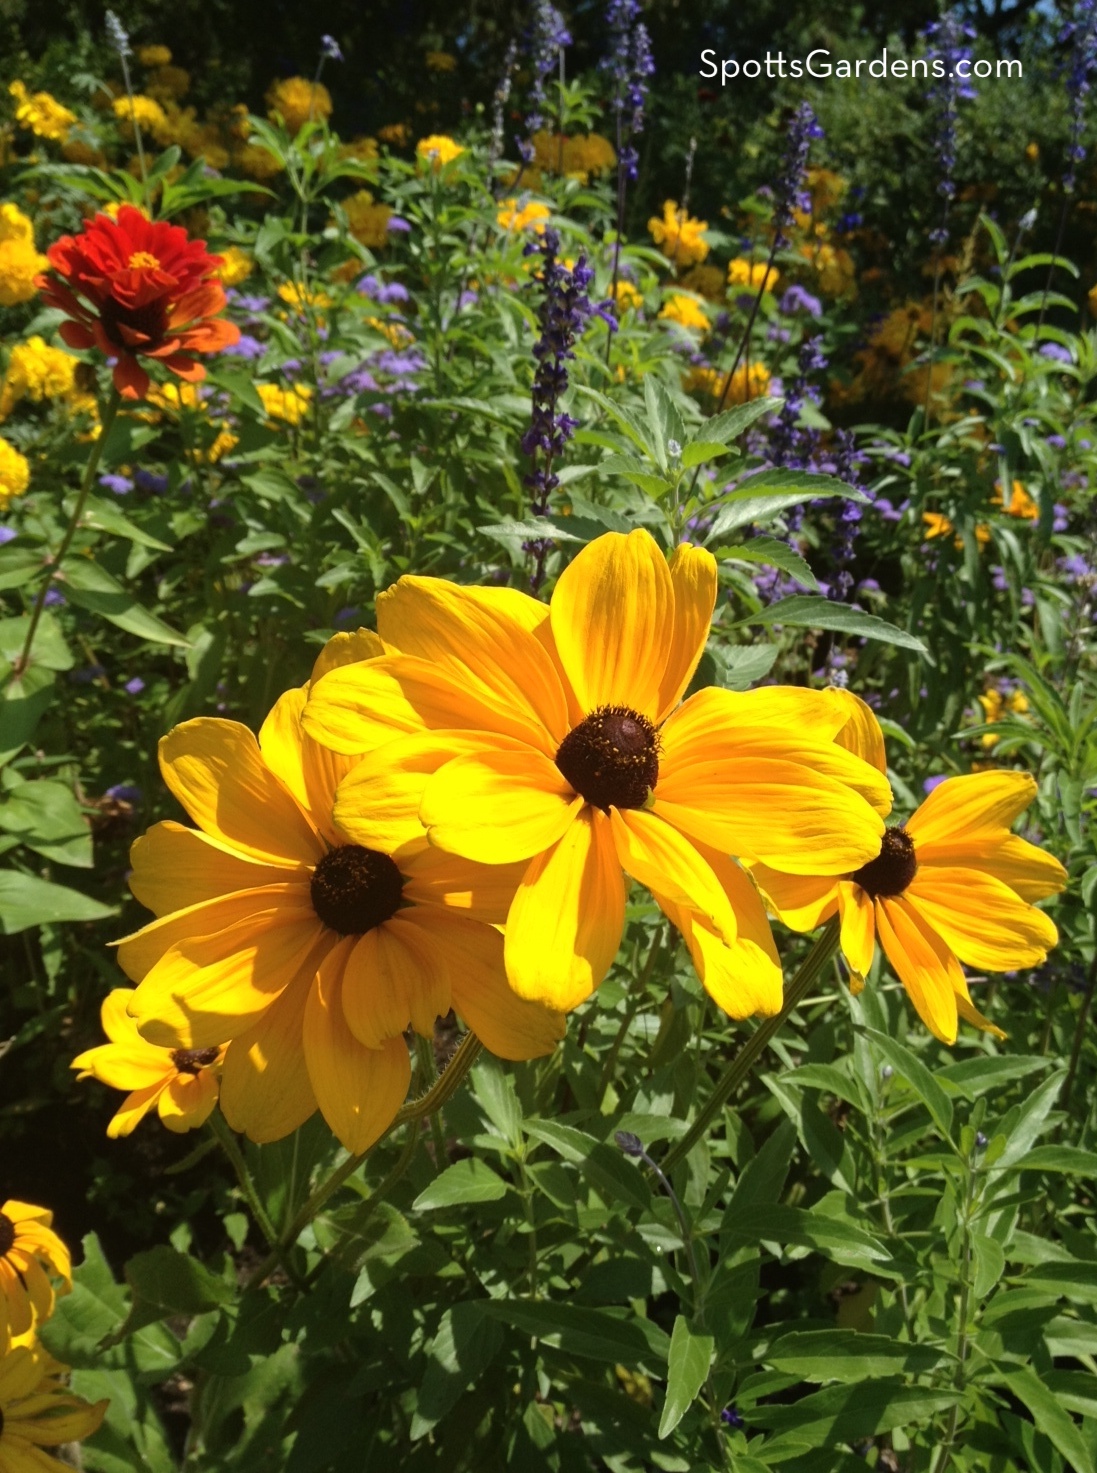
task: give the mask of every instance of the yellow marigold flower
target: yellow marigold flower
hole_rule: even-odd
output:
[[[387,761],[336,758],[306,737],[300,719],[309,684],[281,696],[256,738],[237,722],[203,717],[174,728],[160,743],[161,772],[197,829],[170,821],[155,825],[133,848],[131,888],[159,918],[120,944],[119,961],[139,986],[129,1006],[143,1035],[162,1046],[199,1050],[228,1035],[220,1103],[230,1123],[257,1141],[277,1140],[295,1129],[318,1108],[347,1150],[361,1152],[387,1128],[405,1096],[411,1072],[403,1033],[410,1026],[430,1038],[437,1018],[453,1006],[489,1047],[511,1059],[550,1053],[564,1027],[559,1015],[516,999],[507,987],[498,928],[520,876],[512,868],[488,868],[457,860],[431,847],[418,820],[393,810],[387,833],[363,847],[332,818],[336,786],[347,776],[377,818],[389,797],[390,771]],[[313,680],[349,661],[369,661],[383,649],[377,636],[361,631],[332,639],[314,665]]]
[[[226,288],[237,285],[250,275],[254,264],[250,255],[239,247],[232,245],[222,249],[219,253],[222,259],[222,263],[216,274]]]
[[[670,296],[659,312],[659,318],[705,334],[710,330],[710,322],[702,306],[694,298],[676,293]]]
[[[152,98],[141,94],[132,97],[125,95],[114,99],[112,106],[115,117],[131,131],[135,125],[153,137],[157,143],[163,145],[170,141],[172,132],[167,115],[159,103]]]
[[[302,77],[292,77],[271,82],[265,95],[269,117],[276,122],[280,116],[290,134],[296,134],[307,121],[322,121],[329,118],[333,110],[332,100],[328,90],[322,83],[314,82]]]
[[[710,687],[681,702],[705,646],[717,591],[717,565],[709,552],[683,544],[668,561],[648,532],[608,533],[582,549],[559,578],[549,608],[517,590],[458,586],[434,577],[404,577],[377,600],[378,628],[386,648],[397,653],[329,673],[316,683],[305,711],[305,729],[338,753],[354,754],[393,737],[383,749],[385,798],[347,778],[336,795],[336,822],[356,842],[372,846],[390,832],[397,812],[426,825],[432,847],[473,862],[524,868],[506,919],[506,972],[517,995],[565,1011],[579,1005],[601,983],[618,950],[625,920],[625,873],[648,888],[686,940],[705,988],[734,1017],[776,1013],[782,1000],[780,967],[763,910],[748,877],[727,856],[774,861],[797,873],[855,869],[878,851],[883,822],[862,794],[887,802],[887,784],[873,768],[832,742],[849,713],[825,691],[767,688],[743,694]]]
[[[19,126],[46,140],[64,142],[70,129],[77,121],[76,115],[46,92],[28,93],[24,83],[16,79],[9,85],[9,92],[15,102],[15,118]]]
[[[1023,714],[1029,710],[1029,702],[1024,692],[1018,689],[1010,692],[1005,695],[994,686],[976,698],[983,709],[985,724],[995,724],[1007,716]],[[991,748],[999,742],[999,736],[993,733],[984,733],[980,739],[983,748]]]
[[[69,1066],[80,1071],[77,1079],[94,1078],[109,1087],[126,1091],[128,1095],[107,1126],[108,1138],[128,1136],[153,1108],[166,1128],[178,1134],[202,1126],[217,1104],[219,1073],[224,1055],[224,1044],[189,1050],[159,1047],[143,1040],[127,1010],[134,993],[126,987],[111,992],[101,1005],[101,1023],[109,1042],[84,1051]]]
[[[382,248],[388,241],[388,223],[394,213],[389,206],[375,201],[369,190],[361,189],[341,203],[346,215],[350,234],[368,248],[374,250]]]
[[[869,338],[870,347],[886,354],[896,362],[903,363],[911,356],[919,333],[929,334],[931,324],[931,311],[916,302],[909,302],[905,306],[894,309],[886,315]]]
[[[149,69],[167,66],[172,62],[172,52],[166,45],[151,43],[138,47],[136,53],[137,59],[141,66]]]
[[[108,1398],[92,1404],[68,1391],[64,1379],[67,1368],[56,1361],[37,1343],[12,1345],[0,1358],[0,1467],[15,1473],[64,1473],[73,1463],[52,1457],[45,1449],[83,1440],[99,1428],[109,1405]]]
[[[624,311],[642,308],[644,299],[642,293],[630,282],[626,280],[618,280],[613,292],[613,297],[619,311]]]
[[[724,402],[727,407],[742,404],[767,394],[771,378],[768,368],[759,362],[748,365],[741,365],[735,370]],[[723,386],[723,374],[720,378],[720,393]]]
[[[295,385],[285,388],[274,384],[262,383],[255,386],[268,418],[273,421],[282,421],[292,426],[298,425],[307,414],[312,396],[312,389],[306,385]]]
[[[943,514],[936,512],[923,512],[922,517],[926,530],[925,535],[927,541],[951,534],[955,530],[952,522]],[[984,524],[977,524],[974,529],[974,534],[979,545],[986,545],[990,540],[991,535],[990,528]],[[958,535],[954,538],[954,544],[958,549],[963,547],[963,537]]]
[[[455,56],[445,51],[428,51],[424,58],[425,64],[429,70],[441,73],[451,73],[457,68],[457,60]]]
[[[465,152],[464,148],[456,143],[453,139],[445,135],[431,135],[418,141],[416,145],[416,153],[421,163],[425,164],[429,160],[433,171],[438,172]]]
[[[1038,143],[1033,141],[1027,144],[1025,150],[1025,156],[1031,162],[1037,162],[1040,157],[1040,149]]]
[[[239,437],[227,428],[221,427],[212,443],[206,448],[198,452],[198,457],[204,464],[215,464],[232,451],[239,442]]]
[[[156,406],[177,413],[183,410],[204,411],[206,406],[198,384],[171,380],[161,383],[152,383],[144,397],[147,402]]]
[[[184,97],[190,89],[191,77],[187,70],[176,66],[164,65],[149,73],[146,79],[146,94],[168,107]]]
[[[7,1346],[10,1335],[22,1336],[50,1317],[55,1303],[55,1293],[51,1277],[61,1281],[61,1293],[67,1293],[71,1287],[71,1263],[67,1247],[52,1228],[52,1211],[16,1200],[8,1200],[0,1208],[0,1346]]]
[[[497,212],[497,225],[507,231],[519,232],[528,229],[539,235],[544,234],[545,222],[551,218],[551,211],[549,207],[537,201],[529,201],[520,207],[516,198],[504,200]]]
[[[724,273],[719,266],[698,264],[679,277],[679,285],[685,289],[714,302],[724,302],[726,294],[726,286]]]
[[[332,298],[320,287],[313,289],[301,286],[292,280],[281,284],[278,289],[278,297],[298,313],[303,314],[307,307],[317,311],[328,308],[332,305]]]
[[[831,170],[820,167],[812,167],[807,170],[806,179],[807,187],[811,197],[813,215],[825,215],[838,204],[848,190],[848,181],[842,176]]]
[[[0,243],[11,242],[33,245],[34,237],[32,221],[12,202],[0,203]]]
[[[371,163],[379,158],[378,140],[372,136],[362,135],[339,145],[338,154],[340,158],[353,159],[361,163]]]
[[[29,464],[26,458],[7,441],[0,437],[0,511],[4,511],[11,500],[24,494],[29,484],[30,475]]]
[[[764,262],[753,262],[746,258],[739,257],[729,262],[727,272],[728,283],[731,287],[742,286],[755,293],[765,281],[765,290],[771,292],[775,289],[779,274],[775,268],[767,269]]]
[[[1030,774],[1004,770],[989,770],[940,782],[908,821],[887,829],[872,860],[840,877],[789,876],[762,865],[752,873],[781,919],[795,930],[811,930],[832,916],[840,915],[842,949],[858,988],[872,965],[877,939],[924,1023],[936,1037],[949,1045],[956,1040],[959,1018],[1004,1036],[973,1006],[962,965],[985,971],[1008,971],[1040,965],[1059,938],[1053,921],[1031,903],[1058,893],[1066,884],[1066,873],[1055,858],[1010,832],[1012,824],[1036,797],[1036,785]],[[849,695],[858,712],[840,740],[885,772],[884,739],[868,706]]]
[[[711,365],[694,365],[682,375],[682,387],[686,392],[715,398],[721,395],[725,374]]]
[[[1005,506],[1000,482],[995,484],[995,490],[992,500],[992,505],[1002,508],[1009,515],[1016,518],[1030,520],[1038,520],[1040,513],[1039,503],[1031,497],[1020,480],[1014,479],[1012,483],[1009,505]]]
[[[846,250],[826,244],[804,246],[803,253],[812,263],[817,274],[819,288],[825,295],[839,297],[853,294],[855,287],[855,266],[852,258]]]
[[[0,306],[13,306],[31,300],[37,292],[36,278],[48,268],[48,260],[35,249],[31,223],[14,204],[7,202],[0,206]]]
[[[69,395],[74,391],[77,361],[71,354],[47,344],[41,336],[35,335],[24,342],[18,343],[12,348],[0,400],[0,406],[7,404],[9,395],[14,403],[17,399],[28,398],[35,402]]]
[[[676,201],[668,200],[664,203],[662,219],[655,217],[649,219],[648,228],[656,244],[671,263],[681,269],[703,261],[708,255],[709,247],[702,234],[707,228],[707,222],[692,218],[686,212],[680,211]]]
[[[381,141],[397,147],[403,147],[410,141],[411,130],[408,124],[400,122],[382,126],[378,131],[378,136]]]

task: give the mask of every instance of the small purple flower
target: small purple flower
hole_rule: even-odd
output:
[[[794,283],[788,287],[781,297],[779,306],[782,314],[789,315],[801,310],[815,319],[822,315],[822,305],[820,299],[809,292],[802,286]]]
[[[1039,355],[1053,361],[1065,363],[1073,363],[1073,354],[1064,346],[1055,342],[1048,342],[1041,345]]]
[[[926,794],[930,793],[942,783],[946,780],[947,774],[939,774],[928,777],[923,780],[923,790]]]
[[[741,1429],[744,1425],[744,1421],[742,1416],[734,1405],[724,1408],[721,1412],[721,1420],[724,1425],[734,1429]]]
[[[128,784],[116,784],[105,790],[105,796],[116,801],[124,802],[134,805],[140,804],[143,797],[142,789],[136,785]]]
[[[393,215],[388,221],[386,225],[386,230],[391,233],[400,234],[409,234],[412,228],[410,223],[402,217]]]
[[[70,682],[80,684],[91,684],[107,675],[106,668],[97,662],[90,665],[72,670],[69,675]]]
[[[946,11],[940,20],[927,26],[924,33],[930,61],[941,64],[941,76],[935,71],[929,90],[929,99],[936,116],[936,157],[940,173],[937,191],[944,203],[941,224],[930,233],[931,243],[939,248],[947,242],[950,207],[956,195],[955,170],[957,154],[959,103],[964,100],[973,100],[976,94],[970,79],[973,52],[970,44],[975,38],[975,31],[963,22],[958,11]],[[958,70],[960,62],[967,62],[967,78]]]
[[[323,34],[320,44],[322,60],[330,60],[342,63],[345,59],[337,40],[331,34]]]
[[[341,609],[334,615],[333,624],[335,628],[345,628],[360,625],[362,618],[362,610],[354,606],[349,606]]]
[[[1,546],[15,539],[18,535],[17,531],[9,526],[5,525],[0,525],[0,546]]]
[[[168,490],[169,482],[169,476],[152,472],[140,467],[135,473],[134,479],[136,485],[141,491],[151,494],[159,495],[163,494]]]
[[[265,344],[251,334],[243,333],[235,343],[229,345],[223,350],[227,355],[240,357],[246,360],[254,360],[262,357],[265,350]]]
[[[139,695],[145,688],[145,682],[141,677],[135,676],[125,683],[123,688],[129,695]]]
[[[120,473],[108,473],[99,477],[99,484],[118,496],[124,496],[134,489],[134,481],[129,477]]]
[[[821,139],[824,135],[810,104],[804,101],[796,109],[791,122],[782,170],[776,182],[773,223],[775,231],[774,247],[778,249],[788,244],[788,231],[792,224],[796,209],[807,213],[811,208],[811,198],[805,187],[805,173],[812,140]]]
[[[1046,442],[1051,449],[1062,450],[1066,448],[1066,439],[1061,435],[1057,434],[1053,434],[1046,437]]]
[[[43,603],[45,607],[53,607],[66,605],[67,601],[62,593],[55,586],[51,585],[47,591],[44,598]]]

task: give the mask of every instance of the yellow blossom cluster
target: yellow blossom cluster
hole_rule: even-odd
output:
[[[1030,709],[1027,697],[1022,690],[1018,689],[1004,693],[995,686],[976,697],[983,710],[983,719],[986,724],[994,724],[1011,715],[1022,715]],[[988,749],[996,745],[1000,739],[998,735],[989,732],[983,734],[980,740],[983,747]]]
[[[703,297],[709,301],[723,303],[726,298],[726,287],[725,276],[720,267],[713,265],[697,264],[680,276],[678,284],[684,289]]]
[[[272,81],[265,95],[269,117],[276,122],[280,117],[290,134],[296,134],[307,121],[325,121],[332,115],[333,107],[331,95],[323,84],[299,76]]]
[[[15,118],[19,126],[48,141],[64,142],[71,128],[77,121],[76,115],[57,101],[51,94],[41,91],[30,94],[22,81],[16,80],[9,85],[9,92],[15,103]]]
[[[416,154],[421,164],[425,164],[429,159],[432,170],[436,173],[455,160],[465,152],[464,148],[447,135],[430,135],[416,142]]]
[[[729,261],[727,272],[727,280],[730,288],[743,287],[752,292],[757,292],[764,282],[766,291],[771,292],[775,290],[779,275],[775,268],[768,268],[764,262],[754,262],[742,256]]]
[[[700,303],[690,296],[674,292],[668,299],[659,312],[659,318],[704,334],[709,331],[710,325],[708,317]]]
[[[673,200],[666,200],[664,204],[662,217],[652,217],[648,223],[649,232],[665,257],[677,268],[682,269],[704,261],[709,251],[709,246],[703,237],[707,227],[707,222],[691,217]]]
[[[160,68],[170,64],[172,60],[172,52],[166,45],[151,43],[138,47],[136,53],[137,59],[140,65],[148,69]]]
[[[340,203],[346,215],[350,234],[363,245],[372,250],[383,248],[388,243],[388,224],[393,214],[391,207],[376,201],[370,190],[362,189]]]
[[[333,305],[333,299],[322,287],[312,288],[300,285],[293,281],[286,281],[279,285],[277,295],[284,302],[297,314],[303,315],[309,310],[317,314]],[[317,316],[317,321],[322,323],[324,318]]]
[[[222,249],[219,253],[223,261],[216,274],[224,286],[229,287],[238,285],[250,275],[253,268],[252,258],[242,249],[234,245]]]
[[[0,437],[0,512],[5,510],[12,499],[24,494],[29,484],[30,476],[29,464],[25,456],[4,439]]]
[[[312,389],[305,385],[294,385],[287,388],[274,384],[262,383],[255,386],[269,420],[283,422],[295,427],[301,423],[308,411],[312,395]]]
[[[126,95],[114,99],[112,107],[115,116],[130,134],[138,127],[153,138],[159,145],[164,146],[172,140],[173,131],[167,114],[159,102],[144,94]]]
[[[517,198],[509,198],[503,202],[497,213],[496,219],[499,227],[509,232],[519,232],[529,229],[539,235],[544,233],[546,222],[551,218],[551,210],[545,204],[531,200],[520,206]]]
[[[146,92],[149,97],[159,102],[167,108],[182,99],[190,89],[191,81],[190,73],[185,69],[169,65],[165,65],[149,73],[146,82]]]
[[[427,69],[439,73],[451,73],[457,68],[457,59],[453,54],[443,51],[429,51],[425,53],[424,60]]]
[[[698,394],[717,401],[723,396],[724,406],[732,406],[742,404],[764,395],[769,387],[771,376],[768,369],[761,363],[741,364],[733,374],[725,396],[724,388],[728,372],[717,367],[701,365],[692,367],[683,377],[683,388],[688,392]]]
[[[0,421],[7,417],[16,403],[25,398],[40,403],[46,399],[67,397],[75,391],[77,361],[71,354],[47,344],[41,336],[33,335],[26,341],[15,344],[11,351],[0,391]]]
[[[643,306],[643,296],[636,286],[626,280],[619,280],[613,289],[613,298],[620,311],[638,309]]]
[[[47,269],[47,258],[35,249],[32,223],[13,202],[0,203],[0,306],[10,307],[30,300],[37,292],[36,277]]]
[[[616,153],[610,141],[602,135],[595,133],[588,134],[562,135],[539,129],[530,139],[535,154],[532,163],[521,171],[524,181],[535,186],[541,174],[556,174],[586,182],[592,177],[605,173],[616,166]]]

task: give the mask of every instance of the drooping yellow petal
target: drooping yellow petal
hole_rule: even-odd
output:
[[[72,1060],[70,1067],[80,1071],[78,1079],[91,1077],[112,1088],[128,1091],[142,1089],[161,1082],[173,1072],[169,1052],[141,1040],[134,1029],[135,1041],[132,1045],[104,1044],[85,1051]]]
[[[839,882],[834,876],[804,875],[792,875],[775,870],[765,864],[753,864],[750,871],[765,899],[779,919],[792,930],[802,932],[814,930],[838,910],[837,886]]]
[[[1005,883],[990,875],[969,868],[920,867],[904,896],[964,964],[991,971],[1008,971],[1038,965],[1046,959],[1047,952],[1058,940],[1057,928],[1049,916],[1020,899]]]
[[[356,1155],[366,1150],[387,1130],[404,1101],[410,1081],[410,1059],[403,1037],[390,1038],[380,1049],[365,1048],[352,1034],[346,1022],[343,1001],[345,950],[341,947],[328,954],[310,989],[304,1015],[303,1045],[313,1090],[324,1118],[345,1149]]]
[[[559,577],[550,606],[551,627],[560,659],[582,708],[588,713],[603,705],[622,705],[655,721],[660,713],[660,692],[674,631],[674,590],[666,559],[648,531],[637,530],[627,534],[608,532],[583,548]]]
[[[216,1106],[218,1094],[218,1081],[210,1069],[203,1069],[196,1075],[179,1074],[169,1081],[167,1087],[160,1095],[157,1102],[158,1113],[164,1126],[175,1133],[182,1133],[203,1125]]]
[[[904,827],[915,843],[920,861],[934,858],[934,846],[939,843],[953,845],[966,838],[985,837],[1008,829],[1035,797],[1037,789],[1031,774],[1005,770],[990,770],[947,779],[934,788]]]
[[[326,643],[313,664],[310,680],[316,682],[331,670],[347,665],[379,657],[386,652],[385,645],[378,635],[366,629],[359,629],[355,631],[340,631],[333,635]]]
[[[260,1017],[253,1027],[233,1040],[226,1051],[221,1080],[221,1109],[232,1127],[260,1145],[289,1136],[315,1112],[317,1104],[308,1073],[302,1039],[305,1004],[312,985],[312,975],[303,974],[294,980]],[[349,951],[352,941],[338,943],[338,947]]]
[[[883,734],[875,714],[865,701],[849,690],[835,689],[830,694],[847,707],[849,713],[848,720],[835,736],[836,743],[852,752],[874,767],[886,777],[887,771],[886,749]],[[890,808],[879,810],[886,816]]]
[[[958,1026],[957,1000],[951,974],[957,964],[943,941],[920,917],[904,896],[879,898],[874,902],[877,937],[891,965],[925,1024],[938,1039],[950,1045],[955,1042]]]
[[[500,600],[482,598],[482,590],[464,587],[438,578],[405,576],[377,599],[378,628],[383,639],[403,653],[428,661],[465,690],[484,699],[485,703],[519,714],[532,726],[542,725],[556,747],[568,731],[567,706],[559,676],[544,647],[524,623],[511,617]]]
[[[918,848],[918,863],[929,872],[940,866],[973,869],[992,876],[1006,884],[1023,900],[1031,902],[1047,898],[1060,892],[1067,883],[1067,872],[1054,856],[1016,835],[999,831],[993,835],[965,837],[954,843],[939,841]]]
[[[163,916],[225,895],[294,879],[308,881],[308,870],[304,863],[288,860],[277,863],[263,863],[231,850],[197,830],[169,820],[155,824],[143,835],[131,845],[129,886],[136,899],[156,915]]]
[[[247,1030],[297,976],[311,973],[336,936],[320,926],[314,913],[272,911],[255,923],[253,918],[216,935],[180,940],[147,973],[135,992],[130,1008],[144,1037],[164,1047],[202,1048],[221,1044]]]
[[[302,750],[304,736],[301,720],[307,693],[304,688],[294,688],[284,692],[276,701],[259,730],[258,743],[263,761],[305,810],[309,810],[309,800],[304,781]]]
[[[575,794],[553,761],[529,747],[516,750],[490,750],[458,757],[437,771],[426,783],[419,816],[428,829],[431,843],[452,853],[483,863],[509,863],[542,853],[563,836],[584,806],[584,800]]]
[[[1007,1033],[984,1016],[974,1005],[966,995],[957,994],[957,1007],[959,1016],[984,1032],[988,1032],[1001,1041],[1008,1037]]]
[[[153,965],[176,943],[197,936],[212,936],[251,920],[258,927],[268,915],[277,911],[306,913],[312,911],[307,881],[266,885],[220,897],[170,913],[152,922],[117,943],[119,963],[128,977],[135,982],[141,981]]]
[[[875,949],[875,911],[872,899],[860,886],[849,881],[840,881],[837,886],[838,903],[841,920],[840,942],[842,951],[852,971],[860,978],[864,978],[871,968]]]
[[[556,844],[532,860],[510,910],[506,924],[505,959],[509,982],[519,996],[565,1013],[583,1002],[604,978],[618,950],[624,923],[625,887],[608,817],[589,807],[580,812]]]
[[[632,878],[677,906],[684,906],[703,915],[726,945],[733,945],[737,935],[736,916],[713,870],[693,844],[655,814],[641,810],[610,809],[611,826],[619,862]]]
[[[529,861],[497,865],[478,864],[436,848],[426,847],[405,860],[401,857],[401,871],[405,878],[403,899],[417,906],[443,907],[475,921],[499,924],[504,923]]]
[[[668,563],[673,593],[673,612],[670,644],[660,686],[657,722],[662,722],[678,704],[694,673],[706,645],[717,594],[717,566],[711,552],[684,542],[676,547]]]
[[[129,1135],[149,1112],[155,1108],[159,1095],[167,1086],[169,1076],[165,1073],[161,1079],[129,1094],[118,1109],[107,1126],[107,1136],[111,1139],[118,1139]]]
[[[323,853],[323,844],[293,798],[264,763],[254,734],[240,723],[205,717],[182,723],[162,738],[159,746],[161,770],[169,788],[202,830],[248,856],[267,863],[292,862],[315,863]]]
[[[346,959],[341,987],[342,1003],[347,1025],[359,1043],[372,1050],[381,1047],[387,1040],[403,1034],[409,1025],[425,1036],[432,1036],[436,1018],[448,1012],[451,1007],[449,974],[444,950],[433,938],[429,925],[420,923],[417,909],[406,909],[360,937]]]
[[[451,912],[434,912],[421,920],[445,952],[450,979],[453,1008],[493,1054],[509,1060],[526,1060],[550,1054],[565,1033],[566,1021],[563,1013],[519,997],[507,982],[504,960],[504,943],[501,931]]]

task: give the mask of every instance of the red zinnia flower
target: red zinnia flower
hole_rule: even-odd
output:
[[[37,279],[45,302],[64,311],[71,320],[60,327],[61,338],[72,348],[83,349],[95,346],[116,362],[113,375],[116,388],[128,400],[146,396],[150,377],[137,359],[141,356],[158,359],[169,371],[192,383],[205,378],[205,368],[190,355],[218,351],[239,340],[239,328],[218,316],[227,302],[223,286],[214,276],[223,259],[207,252],[204,241],[190,239],[182,227],[148,220],[136,207],[123,205],[116,220],[98,214],[78,236],[63,236],[46,253],[54,274]]]

